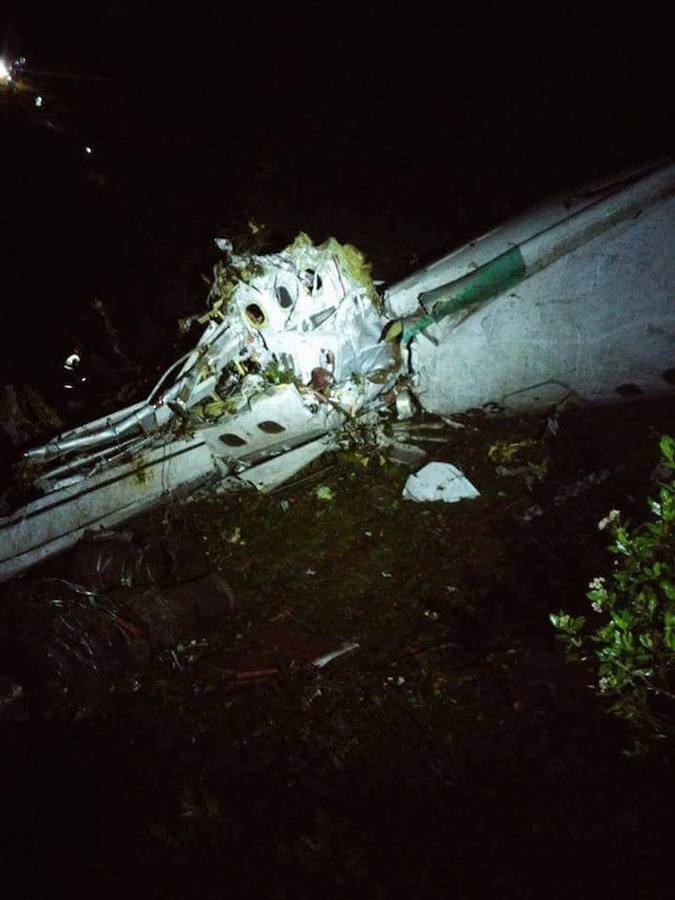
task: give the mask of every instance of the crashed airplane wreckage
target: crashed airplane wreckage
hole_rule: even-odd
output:
[[[406,423],[416,409],[444,416],[482,406],[517,413],[549,407],[571,396],[590,402],[620,401],[622,394],[671,390],[675,339],[675,163],[661,163],[630,172],[549,203],[498,228],[378,294],[359,252],[332,240],[316,248],[303,234],[280,254],[237,258],[226,241],[217,241],[226,258],[216,269],[203,333],[195,348],[167,371],[144,401],[67,432],[25,453],[24,471],[38,497],[0,520],[0,581],[74,545],[88,531],[111,527],[167,501],[212,483],[222,490],[250,487],[269,491],[323,454],[361,435],[401,460],[418,461],[424,453],[409,444]]]

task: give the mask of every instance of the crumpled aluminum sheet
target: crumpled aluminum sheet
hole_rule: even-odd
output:
[[[419,502],[429,502],[440,501],[448,503],[453,503],[465,499],[474,499],[480,496],[480,492],[458,468],[449,463],[431,462],[407,478],[403,491],[403,498]]]
[[[256,271],[254,276],[240,282],[225,303],[220,306],[217,291],[211,295],[216,320],[209,327],[214,332],[226,326],[228,332],[241,334],[243,346],[240,356],[256,362],[263,370],[270,365],[277,366],[305,386],[311,385],[313,374],[317,369],[327,374],[326,393],[331,399],[350,413],[393,384],[398,374],[398,354],[394,345],[381,340],[387,320],[381,311],[371,282],[345,269],[345,247],[332,240],[318,247],[302,234],[292,245],[281,253],[247,258],[233,256],[228,259],[233,270]],[[209,343],[208,328],[199,344]],[[375,373],[381,374],[374,383],[366,380]],[[220,239],[217,245],[227,248],[228,244]]]

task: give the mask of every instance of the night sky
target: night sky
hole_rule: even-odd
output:
[[[95,295],[105,300],[124,332],[129,352],[138,359],[174,350],[175,318],[201,303],[213,256],[211,238],[253,218],[266,223],[279,245],[304,229],[317,241],[331,234],[361,246],[374,263],[376,277],[393,279],[551,193],[669,152],[672,144],[671,51],[666,26],[645,11],[610,15],[571,5],[556,13],[542,5],[494,11],[476,6],[432,12],[429,4],[276,4],[270,8],[249,4],[184,4],[174,13],[163,3],[40,4],[8,3],[0,20],[7,60],[25,56],[24,91],[0,98],[3,127],[2,195],[6,223],[3,306],[16,324],[6,329],[3,380],[28,380],[46,386],[50,362],[87,328],[85,311]],[[41,110],[32,106],[36,93],[45,99]]]

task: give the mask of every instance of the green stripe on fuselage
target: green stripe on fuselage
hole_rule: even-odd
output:
[[[526,265],[519,247],[515,247],[498,256],[469,275],[457,281],[439,288],[424,295],[425,302],[431,307],[431,312],[421,317],[404,330],[402,341],[405,345],[419,333],[446,316],[471,306],[485,302],[500,293],[512,287],[522,280],[526,273]]]

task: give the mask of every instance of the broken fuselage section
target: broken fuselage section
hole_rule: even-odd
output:
[[[403,338],[413,390],[421,406],[430,413],[448,415],[486,406],[512,414],[537,411],[571,399],[585,403],[615,403],[638,395],[673,393],[675,366],[675,163],[661,160],[557,197],[491,231],[389,288],[386,297],[387,314],[406,321]]]
[[[303,234],[281,254],[240,258],[225,241],[218,242],[226,257],[216,268],[207,311],[199,320],[207,326],[194,349],[165,372],[146,400],[60,435],[25,455],[40,496],[0,522],[0,579],[8,577],[76,543],[88,530],[112,526],[207,483],[218,483],[220,491],[252,487],[269,491],[338,443],[345,426],[377,428],[391,402],[400,367],[398,344],[381,339],[386,322],[366,265],[358,250],[331,240],[317,248]]]
[[[494,230],[391,287],[379,298],[361,254],[331,239],[317,248],[303,234],[281,254],[237,258],[226,240],[217,242],[226,255],[215,271],[207,312],[197,319],[206,326],[195,348],[166,371],[146,400],[63,434],[26,454],[27,474],[38,497],[0,520],[0,581],[76,543],[89,530],[112,526],[208,483],[225,490],[253,487],[266,491],[285,481],[325,452],[360,434],[413,466],[425,454],[405,441],[411,430],[394,418],[409,419],[415,411],[412,395],[422,411],[444,417],[476,407],[518,413],[549,408],[570,398],[580,402],[606,402],[636,393],[672,391],[675,378],[675,164],[658,162],[554,200]]]

